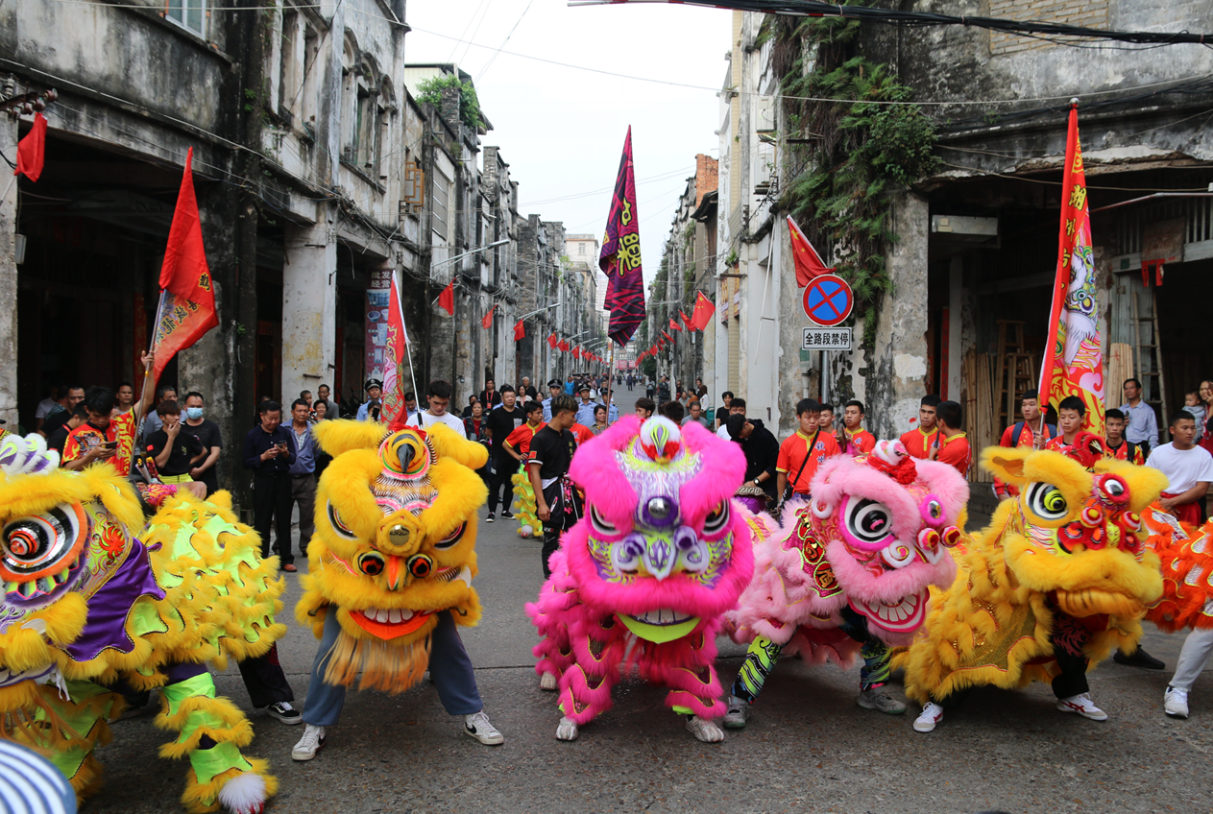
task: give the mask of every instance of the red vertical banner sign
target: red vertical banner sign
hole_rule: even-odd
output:
[[[1087,406],[1083,429],[1103,437],[1104,431],[1104,387],[1101,342],[1097,322],[1097,294],[1087,191],[1078,129],[1077,104],[1071,106],[1064,170],[1057,273],[1054,285],[1048,337],[1041,375],[1040,392],[1055,409],[1061,400],[1069,396],[1079,396]]]
[[[408,340],[404,322],[400,293],[394,273],[391,273],[388,301],[388,315],[384,325],[385,333],[383,372],[383,405],[380,420],[394,430],[403,427],[408,416],[404,398],[405,387],[404,370],[406,359]]]
[[[627,344],[645,316],[644,288],[633,160],[631,129],[629,125],[623,150],[599,261],[600,268],[608,277],[604,306],[610,313],[608,336],[622,347]]]
[[[385,374],[385,356],[388,334],[389,307],[393,274],[390,269],[373,269],[370,273],[370,284],[366,292],[365,329],[365,344],[364,379],[374,378],[383,381]]]

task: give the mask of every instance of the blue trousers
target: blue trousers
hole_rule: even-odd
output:
[[[472,664],[459,636],[451,611],[438,614],[438,623],[431,635],[431,647],[429,670],[443,707],[450,715],[468,715],[481,711],[483,705],[476,683]],[[312,669],[303,717],[304,722],[311,725],[329,727],[338,723],[345,699],[346,687],[329,685],[324,679],[331,653],[340,631],[336,608],[332,605],[326,615],[324,631]]]

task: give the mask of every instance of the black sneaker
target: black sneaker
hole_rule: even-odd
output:
[[[1163,670],[1166,666],[1164,662],[1149,655],[1143,648],[1138,647],[1134,654],[1126,656],[1119,650],[1114,654],[1113,658],[1114,662],[1120,664],[1128,666],[1135,666],[1147,669],[1156,670]]]
[[[289,702],[280,702],[269,706],[266,710],[268,714],[287,726],[302,724],[302,717],[300,711],[296,710]]]
[[[490,523],[494,523],[495,517],[494,512],[490,511],[487,516],[487,518],[486,522]]]
[[[505,519],[513,519],[514,515],[508,510],[503,510],[501,516]]]

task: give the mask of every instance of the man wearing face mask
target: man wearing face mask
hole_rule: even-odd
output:
[[[189,473],[194,480],[204,483],[207,489],[207,495],[213,494],[218,488],[216,464],[222,448],[221,431],[216,423],[204,417],[204,399],[201,393],[192,390],[185,398],[185,410],[182,417],[186,430],[198,438],[207,452],[206,457],[195,463]]]

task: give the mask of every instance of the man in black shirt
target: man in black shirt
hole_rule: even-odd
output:
[[[55,428],[49,431],[47,443],[47,447],[62,454],[68,434],[87,421],[88,417],[87,409],[83,402],[79,402],[70,414],[63,410],[62,415],[68,415],[67,419]],[[43,426],[49,426],[52,420],[57,421],[61,414],[56,414],[53,418],[46,421]]]
[[[545,427],[537,432],[531,442],[527,468],[536,499],[537,516],[543,525],[542,563],[545,579],[551,575],[548,559],[559,547],[560,533],[574,525],[582,515],[582,503],[577,490],[567,476],[577,442],[570,429],[575,420],[577,405],[572,396],[560,395],[552,400],[552,418]]]
[[[504,445],[508,436],[526,420],[522,408],[516,407],[516,394],[511,385],[507,384],[500,390],[501,405],[493,409],[482,396],[482,403],[487,411],[487,428],[491,438],[490,456],[492,469],[489,485],[488,510],[487,522],[494,522],[498,496],[502,493],[502,518],[513,518],[510,508],[513,500],[512,474],[516,471],[517,464],[505,449]]]
[[[291,479],[288,470],[295,460],[296,454],[293,434],[281,427],[281,406],[277,401],[263,401],[259,407],[260,424],[247,433],[243,446],[243,466],[253,472],[255,528],[261,538],[261,551],[263,559],[269,557],[270,533],[276,516],[279,543],[285,542],[288,554],[291,538]]]
[[[176,401],[166,399],[158,404],[156,410],[162,421],[162,426],[148,437],[148,450],[154,459],[161,481],[167,484],[177,484],[184,488],[191,484],[196,494],[206,488],[202,483],[194,484],[189,472],[196,460],[201,459],[206,452],[198,438],[182,426],[180,407]]]
[[[749,419],[740,414],[729,415],[727,426],[730,437],[742,447],[746,461],[746,483],[758,486],[772,499],[777,499],[776,470],[780,446],[774,435],[764,427],[761,419]]]
[[[222,448],[221,430],[216,423],[204,417],[204,400],[201,394],[195,391],[187,394],[185,402],[185,411],[183,419],[184,430],[196,436],[207,452],[206,456],[193,464],[190,474],[193,479],[206,484],[208,496],[218,490],[218,485],[216,464]]]

